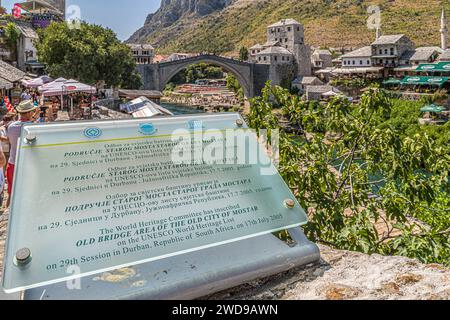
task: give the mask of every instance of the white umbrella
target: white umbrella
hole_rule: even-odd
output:
[[[63,78],[59,78],[51,82],[45,84],[39,87],[38,90],[39,92],[43,92],[45,91],[52,86],[53,86],[59,83],[63,83],[67,81],[67,79]]]
[[[35,79],[29,80],[23,80],[22,83],[25,86],[31,88],[35,88],[40,87],[44,85],[53,81],[53,79],[48,76],[42,76],[40,77]]]
[[[322,94],[322,95],[326,97],[334,96],[338,96],[339,94],[333,91],[329,91]]]
[[[91,86],[77,81],[72,79],[63,82],[59,82],[55,81],[47,87],[42,87],[42,95],[47,96],[66,95],[71,93],[80,92],[94,94],[96,91],[96,87]]]

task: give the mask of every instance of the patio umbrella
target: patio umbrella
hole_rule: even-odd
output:
[[[329,91],[322,94],[322,96],[328,97],[337,96],[340,94],[333,91]]]
[[[427,105],[420,109],[421,112],[424,113],[428,112],[435,113],[442,113],[445,109],[444,107],[435,105],[436,104],[429,104],[431,105]]]
[[[398,85],[402,82],[401,81],[397,79],[392,79],[393,78],[383,81],[383,85]]]
[[[96,88],[92,86],[82,83],[72,79],[61,82],[57,82],[56,80],[52,83],[51,83],[46,87],[41,87],[42,91],[40,90],[44,96],[51,96],[66,95],[71,93],[80,92],[93,94],[96,92]]]
[[[32,88],[37,88],[53,81],[53,79],[48,76],[41,76],[41,77],[34,79],[26,81],[27,80],[23,80],[22,83],[25,87]]]
[[[42,93],[52,86],[53,86],[59,83],[63,83],[67,81],[67,79],[63,78],[59,78],[53,81],[42,85],[43,86],[38,87],[38,91]]]

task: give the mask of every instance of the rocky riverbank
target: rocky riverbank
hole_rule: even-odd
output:
[[[197,110],[201,110],[205,112],[218,112],[239,111],[243,109],[244,103],[234,96],[224,95],[211,95],[207,96],[200,94],[189,94],[171,93],[165,95],[161,100],[161,102],[165,103],[181,105],[188,106],[192,108]]]

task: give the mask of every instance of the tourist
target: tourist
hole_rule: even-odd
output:
[[[16,160],[16,155],[17,151],[18,141],[21,135],[21,130],[23,125],[29,123],[33,123],[34,119],[36,119],[36,110],[38,109],[31,100],[27,100],[21,102],[16,109],[19,115],[18,121],[12,123],[8,125],[6,130],[10,145],[11,146],[6,175],[8,184],[8,192],[9,196],[7,204],[7,207],[9,207],[13,189],[14,171]]]
[[[1,148],[4,154],[6,159],[9,159],[10,148],[9,139],[8,139],[6,131],[9,124],[14,121],[15,117],[15,113],[9,113],[3,117],[3,121],[0,124],[0,142]],[[7,163],[5,163],[4,168],[3,168],[6,173],[6,167]]]
[[[2,146],[0,143],[0,205],[2,208],[3,204],[4,198],[5,178],[4,171],[4,166],[6,165],[7,161],[2,149],[1,150]]]
[[[32,99],[32,97],[29,92],[28,90],[24,90],[21,95],[20,97],[21,101],[26,101]]]

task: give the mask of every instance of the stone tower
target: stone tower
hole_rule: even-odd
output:
[[[311,48],[305,44],[304,31],[304,27],[300,23],[293,19],[285,19],[271,25],[267,28],[268,42],[274,43],[277,42],[283,47],[290,51],[295,57],[298,68],[298,76],[308,76],[312,74],[311,59]]]
[[[440,31],[441,35],[441,48],[444,50],[446,50],[448,46],[448,28],[447,21],[444,8],[442,9],[441,20],[441,27]]]

